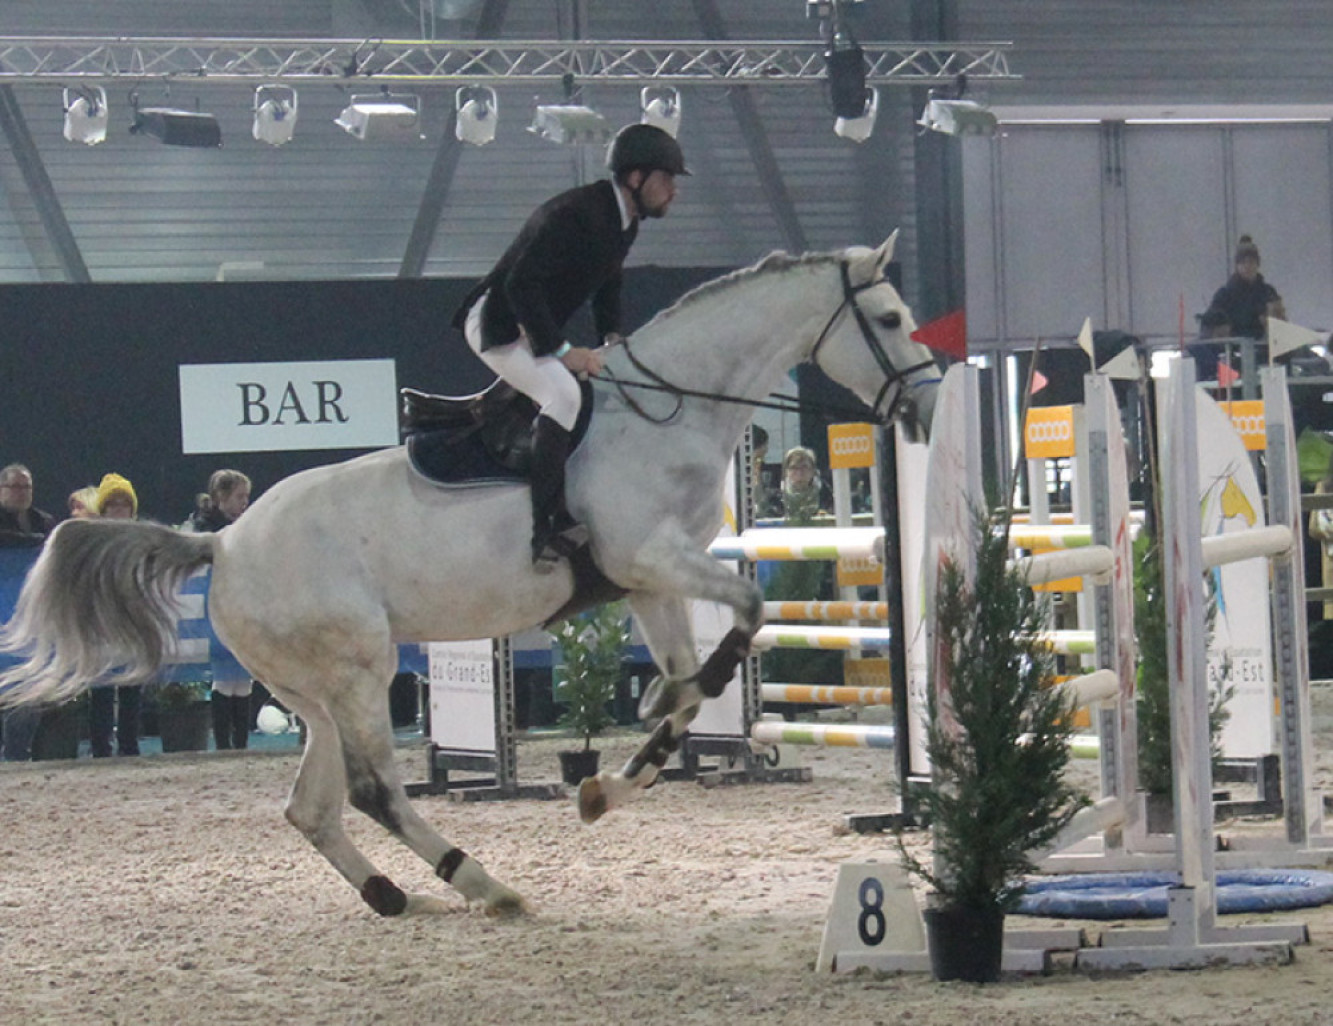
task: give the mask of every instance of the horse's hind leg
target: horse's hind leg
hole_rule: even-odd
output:
[[[347,837],[342,822],[342,800],[346,794],[354,807],[370,816],[414,850],[469,901],[480,901],[489,915],[523,912],[523,900],[513,891],[492,879],[478,862],[440,836],[412,809],[394,765],[392,728],[385,687],[364,671],[335,688],[326,706],[280,688],[273,689],[307,724],[308,738],[304,757],[286,808],[287,819],[300,830],[375,911],[382,915],[446,911],[450,906],[435,895],[405,893],[366,859]]]

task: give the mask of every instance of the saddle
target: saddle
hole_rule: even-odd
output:
[[[400,429],[412,467],[427,480],[446,486],[474,486],[489,483],[527,481],[532,453],[532,425],[539,409],[533,401],[500,379],[488,387],[472,395],[448,396],[426,393],[410,388],[400,389]],[[592,404],[591,385],[584,381],[581,411],[572,434],[571,449],[578,446],[590,421]]]

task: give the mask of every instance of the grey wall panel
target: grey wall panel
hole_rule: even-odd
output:
[[[988,91],[991,102],[1052,103],[1149,101],[1227,103],[1326,103],[1329,95],[1328,42],[1333,36],[1333,6],[1322,0],[1286,0],[1278,5],[1242,0],[1162,3],[1132,0],[959,0],[958,5],[959,39],[1013,41],[1010,68],[1023,76],[1023,82],[995,86]]]
[[[1261,250],[1263,276],[1278,288],[1285,300],[1289,319],[1311,327],[1333,328],[1333,214],[1330,210],[1329,141],[1328,126],[1248,126],[1233,130],[1232,149],[1235,171],[1235,232],[1251,234]]]
[[[1096,324],[1105,320],[1102,257],[1099,142],[1096,128],[1054,130],[1016,129],[999,140],[1000,182],[1003,192],[1004,321],[1012,338],[1073,339],[1087,316]]]
[[[94,3],[53,0],[5,0],[0,6],[0,35],[179,36],[250,37],[269,35],[326,35],[332,28],[330,0],[225,0],[98,0]]]
[[[1181,300],[1185,313],[1184,331],[1189,338],[1196,333],[1195,315],[1204,311],[1213,292],[1225,279],[1229,262],[1225,202],[1223,131],[1216,127],[1130,127],[1125,130],[1125,187],[1127,194],[1131,324],[1117,325],[1142,336],[1171,339],[1179,334]]]
[[[963,143],[963,164],[964,258],[966,270],[966,313],[969,337],[976,343],[987,343],[999,338],[1003,332],[1000,301],[1002,294],[1002,262],[996,259],[998,203],[999,195],[992,189],[992,176],[996,173],[999,139],[971,138]]]

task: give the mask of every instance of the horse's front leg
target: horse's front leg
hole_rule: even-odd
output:
[[[603,772],[582,782],[577,800],[583,821],[592,822],[627,799],[634,791],[651,786],[697,713],[702,699],[719,695],[749,651],[750,641],[762,622],[762,595],[753,583],[729,571],[705,553],[690,551],[675,554],[660,582],[673,593],[635,591],[629,598],[636,620],[662,673],[645,694],[640,706],[640,717],[661,719],[644,745],[618,773]],[[680,593],[732,606],[736,623],[701,668],[698,663],[687,605]]]

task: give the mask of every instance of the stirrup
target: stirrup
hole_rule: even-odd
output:
[[[572,559],[573,555],[589,541],[590,533],[586,525],[575,523],[559,531],[554,533],[539,542],[535,537],[533,541],[533,568],[538,574],[545,575],[553,572],[560,561]]]

